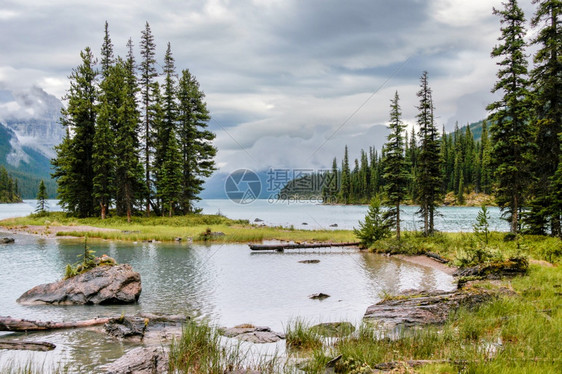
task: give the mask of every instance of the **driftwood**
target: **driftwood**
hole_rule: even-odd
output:
[[[299,249],[316,248],[339,247],[357,246],[360,245],[360,242],[344,242],[342,243],[311,243],[279,244],[267,245],[249,244],[250,249],[254,251],[273,250],[278,251],[282,251],[286,249]]]
[[[38,321],[36,321],[6,317],[0,317],[0,331],[40,331],[57,329],[80,328],[106,324],[111,318],[96,318],[88,320],[69,322]]]
[[[49,351],[55,349],[56,345],[52,343],[46,342],[40,342],[20,341],[16,341],[0,340],[0,349],[21,350],[45,351]]]
[[[182,315],[160,315],[149,313],[141,313],[132,317],[128,316],[97,318],[87,320],[70,322],[37,321],[0,316],[0,331],[10,331],[14,332],[21,331],[41,331],[58,329],[81,328],[102,325],[116,319],[135,318],[144,318],[151,322],[160,323],[183,323],[189,318]]]

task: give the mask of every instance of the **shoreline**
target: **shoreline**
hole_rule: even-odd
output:
[[[413,264],[429,267],[443,272],[447,274],[452,276],[458,269],[457,267],[453,266],[449,266],[446,264],[437,261],[427,256],[423,255],[410,255],[398,254],[391,256]]]

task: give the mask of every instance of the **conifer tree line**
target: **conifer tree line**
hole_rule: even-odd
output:
[[[20,196],[18,184],[18,180],[12,177],[8,172],[5,167],[0,165],[0,203],[15,203],[23,201]]]
[[[454,193],[458,202],[462,205],[465,193],[474,191],[493,195],[504,216],[510,223],[510,234],[526,233],[561,236],[562,196],[562,37],[559,17],[562,10],[562,0],[533,0],[536,9],[530,23],[535,35],[530,42],[537,50],[532,57],[533,67],[529,69],[525,38],[527,32],[525,17],[516,0],[506,0],[502,9],[493,9],[501,23],[501,35],[491,54],[498,66],[497,81],[491,90],[502,96],[488,106],[489,116],[482,124],[482,133],[479,140],[475,140],[470,127],[455,128],[454,132],[438,134],[434,122],[434,107],[426,72],[420,78],[419,102],[416,126],[408,134],[401,123],[398,92],[391,103],[389,139],[379,154],[375,149],[361,150],[360,158],[350,164],[347,145],[340,167],[334,158],[331,171],[315,177],[326,182],[320,187],[324,201],[348,204],[369,202],[374,196],[382,195],[391,224],[396,224],[396,233],[399,238],[399,205],[405,201],[419,203],[425,235],[434,232],[433,219],[437,207],[446,193]],[[283,193],[291,194],[291,182]]]
[[[68,104],[61,112],[61,122],[66,129],[66,136],[56,150],[56,156],[52,161],[54,168],[53,177],[58,181],[58,195],[61,205],[67,212],[80,217],[100,216],[103,220],[110,212],[130,219],[135,214],[177,215],[196,212],[195,204],[202,189],[203,177],[208,177],[215,169],[214,158],[217,152],[212,143],[216,135],[206,128],[210,115],[205,102],[205,96],[197,80],[187,68],[177,73],[170,42],[167,46],[161,72],[156,57],[156,46],[148,21],[140,35],[140,61],[137,62],[132,39],[127,42],[127,53],[125,57],[115,56],[107,21],[99,61],[89,47],[80,52],[81,64],[74,68],[70,76],[70,88],[64,98]]]

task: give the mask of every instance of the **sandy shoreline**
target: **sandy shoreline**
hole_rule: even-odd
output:
[[[392,257],[396,257],[404,261],[419,265],[430,267],[441,271],[449,275],[453,275],[453,274],[457,269],[456,267],[441,263],[429,257],[422,255],[409,256],[407,255],[396,255]]]
[[[24,226],[2,227],[1,229],[14,234],[25,234],[51,238],[59,237],[58,238],[64,237],[64,233],[73,232],[100,232],[121,231],[117,229],[101,228],[92,226],[82,225],[71,226],[63,225],[46,226],[42,225],[28,225]]]

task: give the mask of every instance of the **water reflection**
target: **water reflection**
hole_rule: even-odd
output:
[[[299,251],[280,253],[252,253],[247,245],[235,244],[203,246],[180,243],[127,243],[88,240],[88,246],[99,255],[106,253],[121,263],[128,263],[141,274],[143,290],[138,304],[117,306],[21,306],[14,301],[25,291],[38,284],[54,281],[61,278],[66,264],[77,262],[84,249],[83,240],[54,240],[18,235],[14,246],[0,246],[0,315],[9,315],[20,318],[47,320],[78,320],[96,317],[135,313],[141,311],[156,313],[178,313],[209,318],[213,323],[225,326],[247,323],[269,326],[281,331],[291,318],[299,317],[312,322],[321,322],[342,320],[359,321],[367,307],[378,300],[383,291],[393,293],[409,289],[452,289],[451,277],[432,269],[373,254],[365,254],[347,249],[331,249],[313,252]],[[77,367],[92,369],[119,356],[132,347],[90,330],[73,330],[53,333],[30,334],[30,337],[55,342],[57,349],[42,356],[54,362],[65,362]],[[320,291],[332,296],[322,301],[308,299],[309,295]],[[0,355],[1,362],[25,353],[2,351]],[[304,264],[299,261],[313,259],[321,260],[315,264]]]

